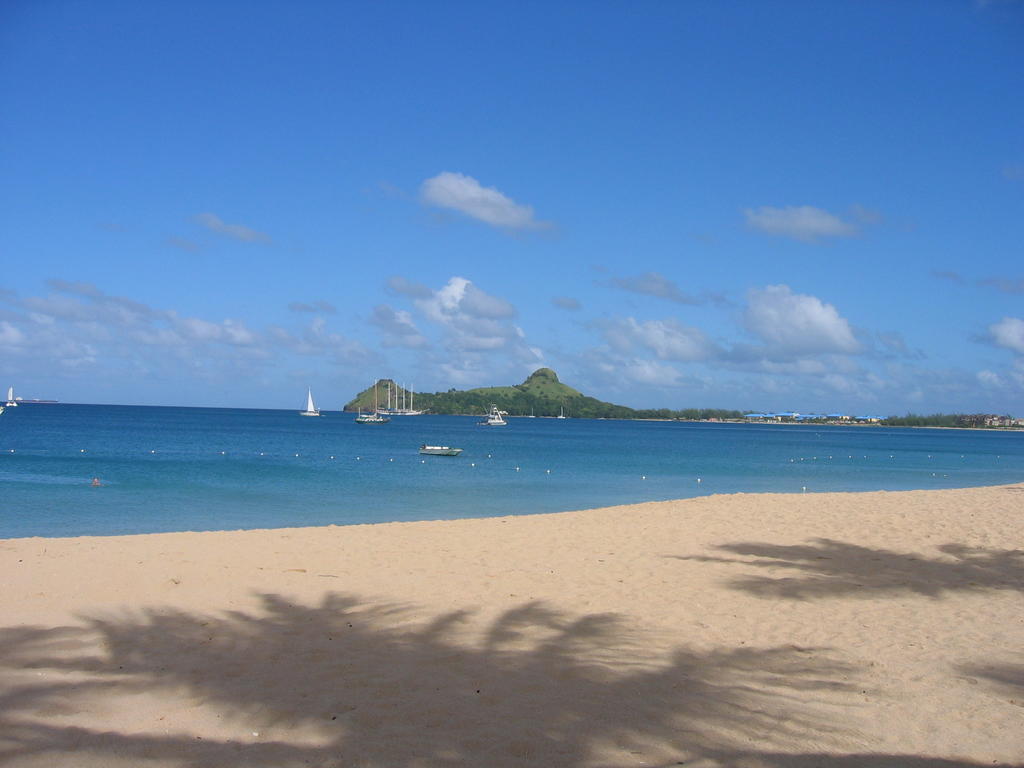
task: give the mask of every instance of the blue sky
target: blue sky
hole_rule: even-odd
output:
[[[59,2],[10,0],[0,10],[0,381],[25,396],[67,401],[298,408],[309,384],[323,408],[336,409],[377,377],[392,377],[424,391],[515,383],[542,365],[587,394],[636,407],[712,407],[889,414],[942,411],[1024,412],[1024,3],[1015,0],[891,2]]]

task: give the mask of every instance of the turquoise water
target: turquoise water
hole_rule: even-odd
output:
[[[558,511],[719,493],[890,490],[966,487],[1024,481],[1024,432],[541,419],[511,419],[507,427],[478,427],[474,417],[434,416],[396,418],[386,425],[356,425],[351,414],[332,413],[307,419],[292,411],[72,405],[25,405],[0,415],[0,538],[278,527],[491,516]],[[459,458],[420,456],[416,449],[423,443],[464,447]],[[102,488],[89,486],[93,476],[101,477]]]

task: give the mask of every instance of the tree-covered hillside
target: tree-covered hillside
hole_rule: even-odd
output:
[[[601,401],[585,395],[559,381],[556,373],[549,368],[541,368],[534,372],[521,384],[512,386],[480,388],[462,391],[453,389],[439,393],[410,393],[386,378],[377,382],[377,396],[381,406],[385,404],[389,386],[394,399],[396,392],[400,401],[404,392],[406,405],[411,402],[416,409],[436,414],[485,414],[492,404],[514,416],[556,417],[561,413],[567,416],[581,418],[670,419],[743,418],[740,411],[715,409],[657,410],[639,410]],[[374,387],[370,386],[345,406],[345,411],[372,410],[374,405]]]

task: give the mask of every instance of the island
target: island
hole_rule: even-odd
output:
[[[450,389],[445,392],[429,393],[411,392],[390,379],[380,379],[361,392],[343,407],[348,412],[373,411],[376,402],[382,403],[390,391],[392,400],[415,404],[416,409],[435,414],[462,414],[479,415],[487,413],[492,404],[509,415],[514,416],[640,419],[684,419],[688,420],[727,419],[743,419],[743,411],[709,408],[689,408],[680,410],[660,409],[637,409],[602,401],[584,394],[560,381],[554,369],[544,367],[535,371],[520,385],[488,387],[465,390]]]

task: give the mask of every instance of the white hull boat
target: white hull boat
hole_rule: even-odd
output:
[[[377,398],[377,383],[375,380],[374,389],[374,410],[370,413],[364,413],[360,410],[357,416],[354,420],[356,424],[381,424],[388,423],[391,419],[378,407]]]
[[[307,399],[306,410],[300,411],[300,415],[305,416],[321,416],[320,410],[315,407],[313,398],[311,393],[311,389],[307,389]]]
[[[428,455],[449,456],[457,456],[462,453],[463,449],[446,446],[441,446],[421,445],[419,449],[420,454]]]
[[[498,410],[496,406],[492,404],[489,412],[485,420],[478,422],[478,425],[485,426],[504,426],[508,424],[504,417],[506,413]]]

